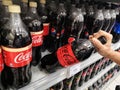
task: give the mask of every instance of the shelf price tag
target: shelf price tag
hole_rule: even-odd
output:
[[[80,66],[79,65],[75,65],[70,67],[69,67],[67,75],[67,78],[71,77],[72,76],[73,76],[79,72],[80,72]]]

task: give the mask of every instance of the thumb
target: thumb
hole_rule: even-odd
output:
[[[99,49],[103,47],[103,44],[98,40],[99,39],[94,38],[90,39],[90,40],[95,47]]]

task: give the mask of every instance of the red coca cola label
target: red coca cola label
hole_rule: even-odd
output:
[[[32,58],[32,43],[31,45],[21,48],[10,48],[2,46],[3,52],[3,58],[5,62],[5,63],[7,66],[17,68],[18,67],[22,67],[29,64],[31,62]]]
[[[40,32],[31,32],[32,40],[32,46],[34,47],[41,46],[43,43],[43,31],[38,31]]]
[[[77,59],[73,52],[70,44],[67,44],[67,45],[60,47],[57,51],[57,57],[59,62],[63,67],[67,67],[68,66],[79,62],[79,60],[77,60]]]
[[[4,65],[3,60],[1,48],[0,49],[0,71],[1,73],[4,68]]]
[[[49,35],[49,23],[44,23],[43,26],[44,30],[43,35],[45,36]]]

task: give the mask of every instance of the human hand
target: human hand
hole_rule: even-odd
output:
[[[102,56],[107,57],[108,56],[111,51],[112,53],[111,45],[112,39],[112,35],[104,31],[100,30],[96,33],[94,33],[94,34],[89,36],[89,39],[95,47],[96,49]],[[97,39],[103,36],[106,40],[106,42],[107,43],[103,44]]]

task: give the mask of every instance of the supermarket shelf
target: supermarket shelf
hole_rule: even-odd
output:
[[[66,78],[66,74],[67,70],[66,68],[58,70],[57,72],[51,74],[47,74],[44,72],[37,69],[39,68],[36,67],[31,68],[33,69],[32,72],[33,70],[32,74],[33,72],[33,76],[30,84],[18,90],[45,90],[59,82],[65,79]]]
[[[109,85],[110,87],[111,82],[115,82],[113,81],[120,75],[120,71],[112,77],[101,89],[101,90],[105,90]],[[109,89],[114,90],[112,88]],[[118,85],[120,85],[119,82]],[[114,89],[115,89],[115,88],[114,87]]]
[[[71,78],[69,77],[73,76],[88,66],[102,58],[103,56],[102,57],[99,53],[95,52],[97,53],[92,54],[89,58],[79,63],[69,66],[67,72],[68,70],[67,74],[67,78]],[[120,41],[116,43],[111,45],[112,49],[115,50],[119,48],[120,46]]]
[[[88,82],[84,83],[80,88],[79,86],[77,90],[88,90],[86,89],[94,83],[100,78],[107,72],[117,64],[115,63],[113,63],[107,67],[96,75],[92,80],[91,78]]]
[[[55,72],[56,73],[49,74],[43,71],[41,71],[36,67],[32,67],[32,72],[33,76],[32,74],[32,79],[29,85],[26,86],[18,90],[45,90],[52,86],[53,85],[54,85],[63,80],[70,77],[75,75],[75,74],[79,72],[83,69],[95,62],[102,58],[102,56],[100,54],[96,53],[95,53],[93,54],[87,59],[79,63],[69,66],[70,67],[60,69]],[[112,44],[112,48],[115,50],[119,48],[120,46],[120,42],[119,42],[115,44]],[[102,73],[104,73],[111,68],[109,67]],[[46,55],[48,52],[45,52],[42,56]]]

